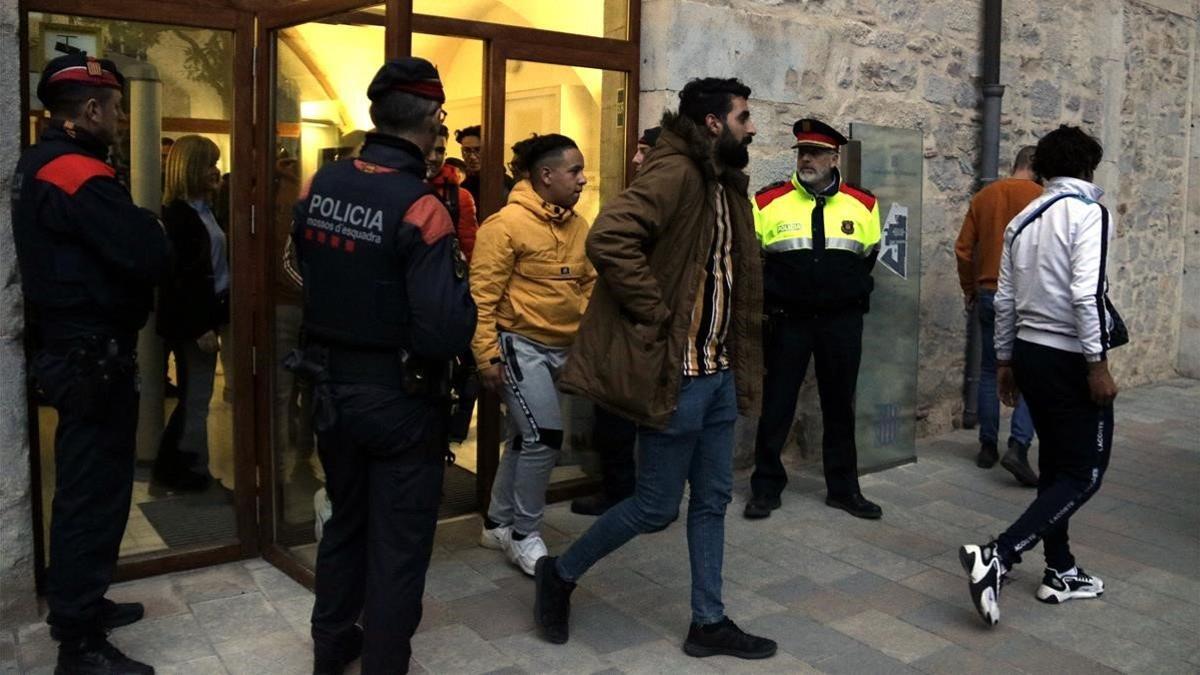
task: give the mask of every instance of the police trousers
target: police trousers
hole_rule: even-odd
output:
[[[70,640],[103,633],[100,604],[111,582],[131,505],[138,404],[133,337],[122,341],[118,354],[106,354],[104,343],[65,344],[36,353],[31,369],[41,392],[58,413],[55,443],[55,489],[51,514],[49,564],[46,588],[50,624],[59,639]]]
[[[1069,519],[1099,488],[1110,459],[1113,434],[1113,405],[1099,406],[1092,402],[1087,381],[1087,364],[1082,354],[1064,351],[1018,339],[1014,344],[1013,367],[1016,382],[1028,405],[1039,440],[1037,497],[1026,510],[997,540],[997,553],[1008,568],[1019,562],[1022,554],[1042,540],[1046,566],[1061,572],[1076,566],[1068,544]]]
[[[855,309],[831,314],[771,316],[764,339],[765,373],[763,407],[757,430],[755,470],[751,479],[752,493],[759,497],[778,497],[788,482],[781,458],[781,452],[793,425],[798,396],[811,357],[815,365],[823,424],[823,466],[828,495],[837,498],[859,493],[855,433],[854,399],[862,349],[863,313]]]
[[[411,651],[410,640],[420,622],[425,578],[431,556],[446,457],[448,402],[409,395],[398,389],[372,385],[336,384],[317,388],[332,400],[316,402],[317,406],[333,405],[337,419],[330,428],[318,429],[318,453],[327,477],[326,491],[332,503],[332,517],[325,524],[317,555],[312,634],[316,655],[337,654],[361,614],[364,634],[362,665],[363,674],[407,672]]]

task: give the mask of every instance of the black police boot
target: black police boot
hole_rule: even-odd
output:
[[[142,619],[144,615],[144,606],[140,603],[117,603],[106,598],[101,598],[100,619],[105,630],[110,630],[134,623]],[[63,637],[57,626],[51,626],[50,631],[51,637],[56,640],[62,641]]]
[[[1002,467],[1009,471],[1023,487],[1036,487],[1038,483],[1038,476],[1029,464],[1028,459],[1029,446],[1019,443],[1014,439],[1010,439],[1008,449],[1000,461]]]
[[[355,624],[351,630],[333,645],[314,645],[314,664],[313,675],[341,675],[348,665],[361,656],[363,645],[363,630]]]
[[[999,458],[998,449],[995,442],[985,442],[980,443],[980,449],[976,459],[976,464],[979,468],[990,469],[995,465]]]
[[[153,667],[129,658],[108,642],[102,634],[68,640],[60,643],[59,652],[55,675],[152,675],[156,672]]]
[[[762,659],[772,657],[778,651],[776,642],[767,638],[752,635],[742,630],[731,619],[725,618],[716,623],[705,625],[691,624],[687,638],[683,646],[683,651],[691,657],[705,657],[717,655],[726,655],[746,659]]]
[[[867,519],[879,519],[882,515],[882,509],[876,504],[868,500],[860,493],[855,493],[847,496],[827,496],[826,501],[827,506],[841,509],[856,517]]]
[[[562,644],[568,642],[569,632],[570,597],[577,584],[562,579],[556,569],[557,557],[544,556],[535,563],[535,594],[534,617],[543,637],[551,643]]]
[[[602,492],[597,494],[585,496],[575,499],[571,502],[571,511],[577,514],[589,516],[600,516],[617,503],[609,499],[608,495]]]
[[[761,496],[753,495],[744,508],[744,517],[748,519],[761,519],[769,517],[772,511],[781,507],[781,498],[778,496]]]

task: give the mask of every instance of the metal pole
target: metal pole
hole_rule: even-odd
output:
[[[156,213],[161,213],[162,178],[161,155],[161,84],[155,66],[139,61],[133,61],[119,65],[126,77],[129,97],[130,171],[130,191],[135,203]],[[140,382],[140,397],[136,447],[138,461],[151,462],[156,457],[165,421],[165,365],[163,343],[156,330],[156,314],[152,312],[146,325],[138,335],[138,367]]]

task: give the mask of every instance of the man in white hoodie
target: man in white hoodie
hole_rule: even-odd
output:
[[[1099,143],[1079,128],[1064,125],[1046,135],[1037,145],[1032,168],[1046,181],[1044,194],[1032,202],[1007,226],[996,297],[995,343],[999,396],[1008,407],[1016,404],[1019,390],[1027,402],[1040,441],[1038,497],[1020,517],[992,543],[960,547],[960,560],[968,574],[972,600],[985,622],[992,626],[999,621],[998,599],[1003,576],[1040,540],[1043,544],[1047,567],[1035,597],[1047,604],[1100,596],[1105,584],[1078,566],[1068,546],[1068,521],[1072,514],[1096,492],[1109,461],[1113,430],[1113,402],[1118,390],[1107,367],[1107,350],[1124,343],[1123,326],[1107,301],[1106,265],[1113,228],[1108,212],[1098,201],[1104,191],[1090,181],[1103,153]]]

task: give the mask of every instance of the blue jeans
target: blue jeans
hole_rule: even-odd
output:
[[[725,511],[732,493],[732,457],[737,409],[733,372],[725,371],[712,376],[683,377],[677,407],[665,431],[638,428],[639,460],[634,494],[608,510],[557,560],[557,571],[564,579],[574,581],[581,577],[592,565],[639,534],[661,531],[677,517],[685,482],[690,484],[687,525],[692,587],[692,621],[699,624],[716,623],[725,617],[722,595],[722,577]]]
[[[980,442],[996,444],[998,439],[1000,406],[997,389],[996,366],[996,355],[994,345],[995,316],[994,301],[995,291],[979,289],[977,293],[977,304],[982,344],[977,410]],[[1024,397],[1020,397],[1012,415],[1011,423],[1010,440],[1025,446],[1031,445],[1034,433],[1033,423]]]

